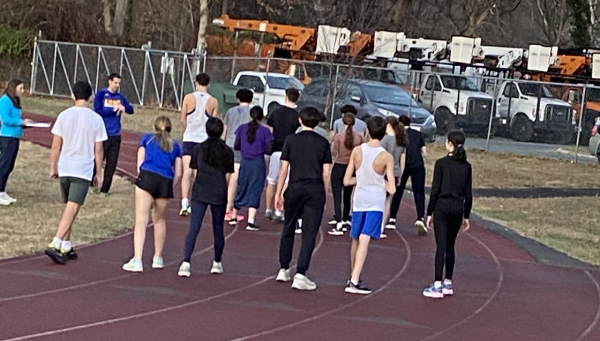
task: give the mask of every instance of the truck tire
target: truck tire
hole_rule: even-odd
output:
[[[451,111],[446,108],[440,108],[436,110],[434,115],[437,128],[437,132],[441,135],[444,135],[451,131],[455,129],[455,118]]]
[[[523,115],[519,115],[514,118],[511,123],[510,130],[511,136],[514,140],[522,142],[528,142],[532,141],[534,134],[533,123],[527,117]]]

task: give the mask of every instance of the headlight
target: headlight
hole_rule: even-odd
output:
[[[389,116],[399,117],[399,115],[391,111],[380,108],[377,108],[378,112],[384,116],[388,117]]]

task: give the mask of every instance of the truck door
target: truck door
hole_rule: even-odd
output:
[[[252,105],[257,105],[263,108],[265,96],[265,85],[260,77],[252,75],[243,75],[239,77],[236,85],[253,90],[254,94]]]
[[[428,75],[426,81],[425,86],[421,88],[420,99],[421,103],[420,103],[422,107],[432,112],[435,108],[435,92],[440,92],[442,89],[440,81],[436,75]]]
[[[501,119],[507,119],[511,117],[509,110],[509,102],[510,104],[510,112],[515,113],[516,107],[518,103],[516,101],[519,97],[519,92],[515,83],[509,82],[503,83],[503,85],[498,95],[497,106],[497,112]]]

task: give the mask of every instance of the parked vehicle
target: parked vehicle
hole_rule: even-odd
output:
[[[233,85],[250,89],[254,91],[254,96],[252,104],[268,109],[266,111],[268,115],[279,106],[285,104],[285,90],[289,88],[295,88],[301,91],[304,89],[304,85],[296,78],[285,74],[248,71],[241,71],[236,76],[233,82]]]
[[[338,80],[338,85],[335,91],[335,101],[332,101],[334,89],[330,87],[330,79],[314,79],[303,91],[298,107],[314,106],[326,114],[328,124],[341,117],[341,108],[345,105],[354,105],[357,110],[357,118],[365,120],[373,116],[378,116],[382,117],[408,115],[412,121],[411,127],[421,131],[426,139],[430,141],[434,140],[437,131],[434,117],[431,113],[419,106],[409,93],[396,85],[377,81],[352,79],[344,80]],[[329,104],[333,102],[333,106]]]
[[[598,134],[598,132],[600,125],[600,118],[597,118],[594,123],[592,129],[590,133],[591,137],[590,137],[588,146],[590,154],[598,159],[598,163],[600,164],[600,155],[598,151],[599,151],[600,145],[600,134]]]

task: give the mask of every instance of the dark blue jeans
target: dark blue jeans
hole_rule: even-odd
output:
[[[207,208],[210,206],[212,215],[212,221],[214,237],[214,260],[217,262],[221,262],[225,242],[224,235],[224,220],[226,212],[226,205],[213,205],[192,200],[191,205],[192,210],[190,224],[190,228],[185,241],[185,250],[184,261],[190,262],[195,246],[198,234],[199,234]]]
[[[14,168],[19,149],[20,142],[19,138],[9,137],[0,137],[0,192],[5,192],[8,178]]]

